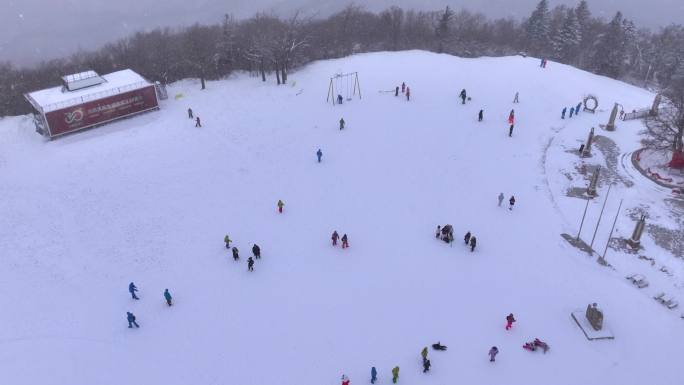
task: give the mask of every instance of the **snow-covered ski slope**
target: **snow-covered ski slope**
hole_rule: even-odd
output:
[[[194,80],[172,85],[160,111],[45,143],[35,132],[28,116],[0,119],[0,384],[161,384],[306,385],[337,384],[344,372],[354,385],[369,382],[371,365],[378,367],[380,384],[390,384],[392,366],[401,366],[399,384],[682,384],[684,322],[622,278],[567,244],[559,234],[575,231],[584,203],[577,199],[559,199],[549,187],[543,152],[561,124],[584,140],[590,127],[606,122],[607,111],[560,122],[559,111],[593,92],[606,110],[616,100],[627,106],[647,106],[654,96],[650,92],[553,62],[541,70],[538,59],[517,57],[470,59],[415,51],[368,54],[315,63],[289,76],[292,85],[277,87],[243,75],[212,83],[202,92]],[[585,306],[597,301],[616,340],[588,342],[569,315]],[[330,75],[358,70],[364,97],[335,107],[324,102]],[[433,370],[423,375],[419,350],[439,340],[450,348],[445,352],[429,351]],[[452,247],[434,238],[435,227],[448,223],[454,225],[456,240]],[[523,350],[523,343],[538,337],[552,346],[548,354]],[[351,247],[345,251],[330,245],[331,231],[348,234]],[[246,260],[255,241],[263,251],[253,273],[247,273]],[[241,262],[234,262],[221,241],[227,232],[240,250]],[[412,101],[386,93],[404,80],[411,89]],[[496,205],[499,192],[518,199],[513,211]],[[467,230],[479,239],[474,254],[460,240]],[[512,139],[508,137],[507,117],[513,107],[517,118]],[[205,127],[195,129],[185,110],[191,106]],[[136,314],[140,329],[127,329],[126,311]],[[126,289],[132,280],[139,288],[140,301],[133,301]],[[494,344],[501,350],[496,363],[489,363],[487,352]],[[506,315],[512,312],[518,320],[511,331],[504,331]],[[457,97],[463,87],[473,99],[463,107]],[[175,305],[168,309],[161,294],[169,287]],[[278,198],[286,202],[283,215],[275,211]],[[341,116],[348,122],[344,132],[337,128]],[[318,147],[324,152],[322,164],[315,161]],[[476,122],[479,109],[484,108],[484,123]],[[520,92],[520,104],[511,104],[516,91]]]

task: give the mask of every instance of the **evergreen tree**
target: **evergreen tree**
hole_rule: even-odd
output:
[[[450,24],[454,16],[453,12],[448,5],[442,14],[439,17],[435,33],[438,43],[437,53],[444,53],[444,48],[448,40],[450,32]]]
[[[547,0],[541,0],[538,4],[536,8],[532,13],[526,24],[526,31],[528,46],[533,53],[544,53],[548,46],[549,40],[549,9]]]
[[[576,62],[576,58],[582,38],[581,33],[581,27],[578,21],[575,11],[571,9],[568,11],[563,24],[558,33],[554,37],[552,43],[555,57],[563,62],[570,63]]]
[[[623,27],[623,18],[622,13],[618,11],[606,28],[605,32],[599,35],[593,56],[592,65],[597,73],[615,78],[618,78],[623,72],[625,65],[626,56],[625,43],[625,33]]]
[[[584,34],[587,30],[589,26],[591,15],[588,4],[586,0],[581,0],[576,9],[575,10],[576,17],[581,29],[581,32]]]
[[[581,0],[576,9],[575,12],[580,28],[581,39],[578,53],[577,62],[579,66],[584,67],[586,54],[589,50],[593,42],[593,35],[591,32],[591,13],[589,9],[588,2],[585,0]]]

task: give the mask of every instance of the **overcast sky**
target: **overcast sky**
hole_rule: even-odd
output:
[[[342,8],[350,2],[346,0],[0,0],[0,61],[8,60],[19,65],[35,63],[39,61],[67,55],[79,49],[89,50],[139,30],[151,29],[158,26],[171,26],[188,25],[195,22],[206,23],[218,23],[224,13],[231,13],[238,17],[248,17],[258,11],[273,11],[280,14],[286,14],[300,8],[307,12],[325,16]],[[594,14],[608,19],[619,9],[640,26],[656,28],[675,22],[684,23],[684,0],[589,0],[590,8]],[[519,19],[528,15],[539,0],[357,0],[355,3],[375,12],[391,5],[420,9],[439,9],[448,4],[457,9],[464,8],[482,12],[491,17],[511,16]],[[573,6],[580,0],[550,0],[550,5],[565,4]]]

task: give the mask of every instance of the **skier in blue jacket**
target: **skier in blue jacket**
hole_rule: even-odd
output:
[[[135,293],[137,291],[138,291],[137,287],[135,286],[133,282],[131,282],[128,289],[132,296],[132,299],[139,300],[139,299]]]
[[[562,113],[561,118],[564,119],[565,119],[565,115],[567,111],[567,107],[564,107],[562,111]]]
[[[128,328],[132,328],[134,324],[136,328],[139,328],[139,326],[136,321],[136,318],[131,312],[127,312],[127,320],[129,325]]]
[[[319,164],[321,161],[322,156],[323,154],[320,148],[319,148],[316,154],[318,159]]]
[[[371,383],[374,384],[377,379],[377,371],[375,367],[372,367],[371,372]]]

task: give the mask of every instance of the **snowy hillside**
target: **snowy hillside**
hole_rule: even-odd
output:
[[[641,122],[621,122],[616,133],[601,130],[615,101],[629,110],[650,105],[652,93],[553,62],[541,70],[537,59],[520,57],[467,59],[414,51],[361,55],[313,64],[290,76],[290,86],[277,87],[243,75],[209,84],[204,92],[193,80],[171,86],[160,111],[48,142],[36,135],[29,117],[0,118],[0,290],[0,384],[137,384],[334,385],[345,373],[354,385],[369,382],[371,365],[379,369],[379,384],[391,383],[391,368],[401,366],[399,384],[681,384],[684,331],[681,311],[669,310],[650,299],[657,289],[683,297],[681,262],[645,236],[645,249],[670,261],[673,277],[652,277],[652,287],[639,291],[623,278],[640,268],[634,257],[608,249],[613,270],[603,267],[561,238],[560,233],[576,234],[585,200],[565,196],[566,189],[587,184],[570,176],[581,160],[572,154],[594,125],[598,134],[614,140],[620,154],[636,150]],[[594,247],[602,252],[619,199],[624,198],[623,209],[651,205],[662,222],[668,222],[663,193],[638,176],[619,171],[616,176],[633,182],[614,185]],[[615,340],[588,342],[569,314],[597,301]],[[324,101],[331,74],[358,70],[364,98],[333,107]],[[601,112],[561,120],[559,112],[591,93],[599,97]],[[450,347],[445,353],[430,350],[431,372],[422,374],[420,349],[438,341]],[[591,203],[583,238],[590,241],[603,198],[603,193]],[[448,223],[454,225],[456,242],[451,246],[434,238],[435,227]],[[548,354],[523,350],[523,343],[539,337],[552,347]],[[615,236],[630,236],[634,223],[624,210]],[[348,234],[350,249],[330,246],[332,230]],[[263,254],[250,273],[245,262],[255,241]],[[241,260],[235,263],[222,241],[227,232],[240,251]],[[404,80],[411,89],[411,102],[388,92]],[[460,240],[470,230],[478,239],[473,253]],[[126,311],[136,314],[140,329],[127,329]],[[513,137],[508,137],[507,117],[513,107],[516,119]],[[140,301],[132,300],[126,289],[132,280],[139,288]],[[204,127],[196,128],[185,112],[191,106]],[[518,319],[510,332],[503,329],[509,312]],[[463,106],[457,96],[463,87],[473,99]],[[500,351],[495,363],[489,362],[488,351],[494,344]],[[168,287],[175,305],[167,308],[162,293]],[[506,208],[511,194],[518,200],[512,212]],[[591,164],[608,157],[596,149]],[[284,213],[277,214],[277,200],[285,201]],[[497,207],[497,195],[505,193],[504,205]],[[324,152],[321,164],[315,160],[318,147]],[[477,122],[478,110],[484,109],[484,122]],[[521,103],[511,103],[517,90]],[[337,129],[341,116],[347,128]]]

